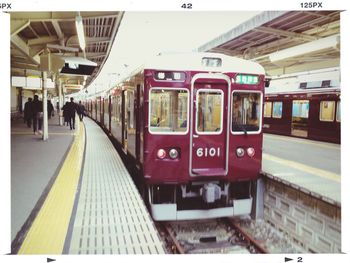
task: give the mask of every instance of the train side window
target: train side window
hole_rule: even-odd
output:
[[[282,118],[282,104],[283,106],[282,102],[273,102],[273,112],[272,117],[275,118]]]
[[[189,109],[188,91],[184,89],[168,89],[154,88],[150,90],[149,119],[149,131],[154,134],[186,134],[188,130],[188,107]]]
[[[262,96],[260,92],[234,92],[232,102],[232,132],[260,132],[261,128],[261,124]]]
[[[272,114],[272,102],[265,102],[264,105],[264,117],[267,118],[271,118]]]
[[[205,133],[216,134],[220,134],[222,131],[222,121],[223,113],[222,115],[223,107],[223,92],[220,90],[199,90],[197,93],[197,99],[196,97],[197,102],[196,109],[197,107],[196,128],[196,133],[201,134]]]
[[[319,115],[320,121],[325,121],[330,122],[334,121],[335,105],[335,101],[321,101],[320,104],[320,117]]]
[[[307,100],[293,100],[292,115],[292,117],[296,118],[307,119],[309,114],[309,101]]]
[[[336,119],[337,122],[340,122],[341,120],[341,103],[339,100],[337,103]]]

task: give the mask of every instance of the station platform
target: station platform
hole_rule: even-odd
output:
[[[335,144],[310,140],[299,138],[276,135],[268,134],[264,134],[263,147],[263,155],[262,170],[264,174],[271,177],[284,182],[290,184],[304,192],[309,192],[312,196],[317,196],[330,203],[341,206],[341,150],[339,144]]]
[[[98,125],[86,117],[83,122],[76,121],[76,130],[71,132],[68,127],[54,125],[59,121],[54,119],[49,122],[49,140],[44,142],[39,135],[35,135],[22,123],[14,123],[11,130],[12,148],[12,183],[12,214],[12,221],[20,214],[16,224],[12,224],[12,254],[163,254],[165,251],[151,218],[133,182],[111,142]],[[14,146],[21,144],[20,149]],[[15,167],[20,163],[20,167]]]
[[[58,126],[59,121],[57,114],[49,120],[48,130],[49,132],[49,140],[43,142],[42,135],[33,135],[33,128],[29,128],[23,123],[23,119],[19,119],[11,121],[11,211],[11,240],[13,240],[29,217],[27,224],[32,221],[35,212],[43,201],[54,179],[57,175],[63,161],[73,141],[75,130],[71,130],[66,126]]]

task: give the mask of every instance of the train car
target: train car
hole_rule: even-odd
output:
[[[259,64],[241,59],[213,53],[192,53],[188,54],[159,55],[108,92],[104,99],[110,104],[105,104],[104,121],[97,115],[96,121],[100,123],[120,145],[126,154],[132,158],[147,186],[147,196],[152,217],[156,220],[179,220],[247,215],[252,212],[254,189],[261,170],[262,146],[262,117],[265,79],[264,70]],[[97,97],[96,102],[98,111],[101,107],[101,99]]]
[[[310,90],[302,90],[290,92],[282,92],[265,94],[264,119],[264,132],[270,133],[304,138],[340,144],[341,124],[341,113],[340,88],[333,87],[331,88],[318,88]]]

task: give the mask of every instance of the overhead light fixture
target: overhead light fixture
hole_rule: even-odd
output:
[[[331,35],[333,36],[323,38],[310,42],[293,47],[278,51],[269,55],[269,58],[272,63],[278,61],[284,60],[299,56],[306,55],[306,54],[331,48],[336,49],[340,48],[339,47],[340,41],[340,36],[338,35]]]
[[[85,51],[86,43],[85,41],[84,30],[82,16],[81,18],[80,13],[79,11],[78,16],[76,16],[76,20],[75,21],[76,27],[79,43],[80,46],[83,51]]]

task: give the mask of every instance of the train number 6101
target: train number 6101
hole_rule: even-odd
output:
[[[220,157],[220,147],[215,148],[213,147],[209,148],[198,148],[196,152],[196,153],[198,157],[213,157],[215,156]]]

